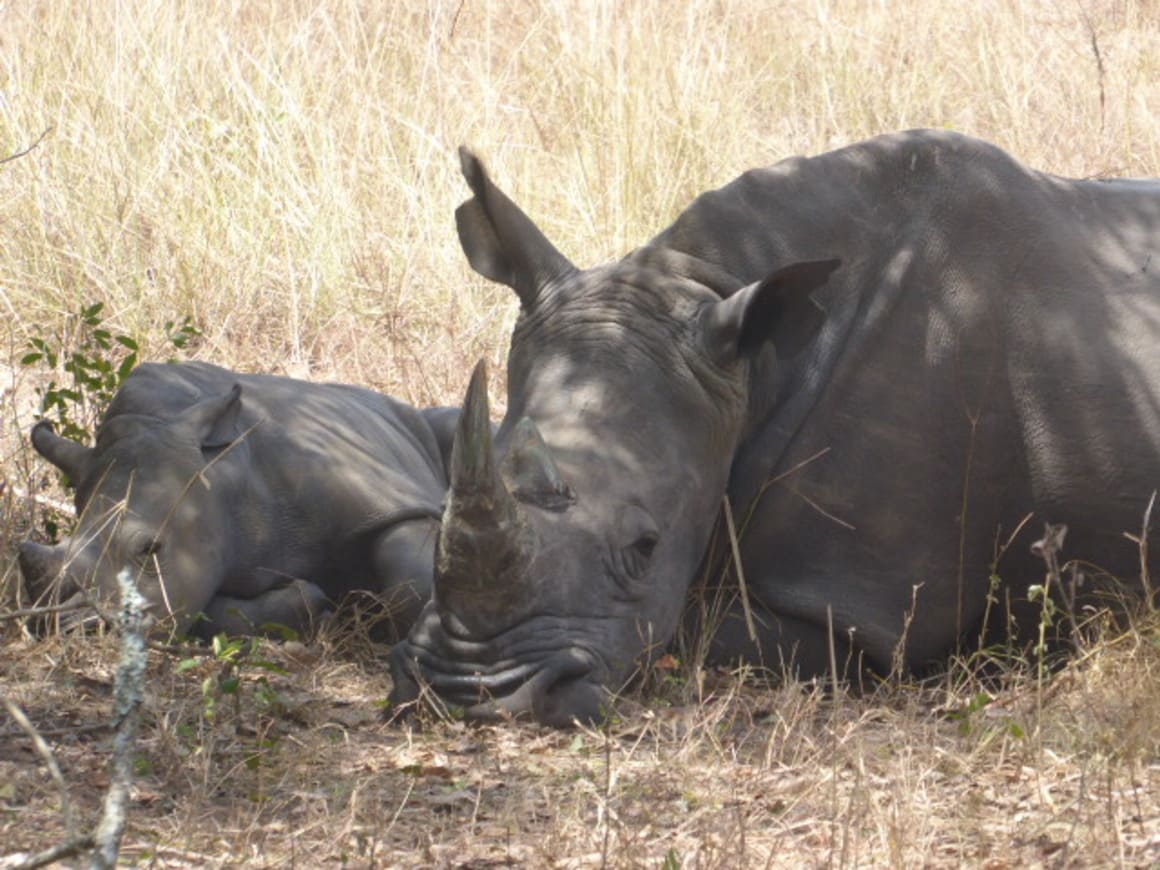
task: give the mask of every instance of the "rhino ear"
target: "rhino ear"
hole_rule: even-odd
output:
[[[66,474],[74,486],[83,479],[94,451],[89,447],[56,434],[51,422],[42,419],[35,424],[30,434],[31,443],[37,452]]]
[[[575,268],[552,244],[532,221],[490,179],[481,161],[463,146],[459,151],[462,172],[474,196],[455,211],[457,228],[462,247],[473,269],[485,277],[508,286],[515,290],[524,308],[530,310],[543,286]]]
[[[707,351],[719,364],[728,365],[738,359],[754,355],[768,341],[773,343],[779,359],[790,359],[804,349],[817,334],[825,320],[825,312],[810,296],[812,291],[825,284],[831,273],[841,264],[839,259],[798,262],[781,269],[708,308],[702,318],[702,335]]]
[[[242,405],[241,398],[241,385],[236,383],[228,393],[205,399],[187,409],[181,416],[178,425],[184,429],[190,438],[204,449],[223,448],[234,442],[240,435],[239,422]]]

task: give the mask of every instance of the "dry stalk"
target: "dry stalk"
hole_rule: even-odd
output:
[[[1097,80],[1099,92],[1100,122],[1100,134],[1104,133],[1106,125],[1106,70],[1099,42],[1099,34],[1089,13],[1081,7],[1080,14],[1086,29],[1097,70]]]
[[[0,159],[0,165],[16,160],[28,154],[33,150],[53,131],[53,127],[49,126],[27,147],[6,157]]]
[[[60,794],[61,810],[65,825],[65,829],[70,841],[77,841],[75,818],[69,796],[69,789],[50,747],[20,707],[8,697],[3,697],[3,704],[11,717],[29,737],[57,786]]]
[[[1136,544],[1139,552],[1140,578],[1144,594],[1145,606],[1149,612],[1155,612],[1160,603],[1156,600],[1155,593],[1152,587],[1149,566],[1149,549],[1148,534],[1151,523],[1151,514],[1157,498],[1157,491],[1153,491],[1143,516],[1140,536],[1124,532],[1124,537]]]
[[[727,494],[722,500],[728,535],[737,576],[740,596],[748,635],[753,644],[757,644],[757,633],[750,605],[739,546],[738,538],[731,507]]]

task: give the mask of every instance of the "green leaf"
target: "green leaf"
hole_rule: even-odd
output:
[[[259,659],[255,659],[248,662],[248,663],[259,669],[281,675],[285,675],[289,673],[285,668],[275,662]]]
[[[137,363],[137,353],[132,353],[123,360],[117,370],[116,375],[118,384],[124,381]]]
[[[259,628],[262,633],[271,636],[275,636],[284,642],[295,641],[299,639],[299,633],[293,629],[280,623],[268,622],[270,623],[263,623]]]
[[[126,335],[119,335],[115,337],[115,341],[131,351],[138,351],[139,347],[138,342],[131,337]]]
[[[39,361],[44,358],[44,352],[33,352],[27,354],[20,359],[20,364],[24,366],[29,366]]]

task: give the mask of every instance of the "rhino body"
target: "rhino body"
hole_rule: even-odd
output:
[[[43,421],[32,430],[32,445],[72,479],[79,520],[73,535],[52,548],[27,541],[21,548],[19,563],[34,594],[62,576],[64,593],[86,590],[113,602],[116,572],[129,567],[153,612],[177,632],[206,637],[220,631],[250,635],[270,623],[304,632],[348,594],[362,589],[383,598],[398,634],[406,631],[429,592],[440,507],[447,485],[445,456],[457,411],[446,409],[421,411],[363,388],[239,373],[195,361],[183,364],[142,364],[130,374],[106,411],[93,448],[61,438]]]
[[[1043,582],[1044,566],[1028,550],[1048,522],[1068,525],[1067,552],[1083,559],[1090,590],[1100,578],[1139,583],[1141,553],[1123,533],[1136,532],[1160,477],[1160,182],[1153,180],[1069,180],[1033,171],[988,143],[946,132],[911,131],[752,171],[696,200],[666,231],[617,262],[584,271],[574,267],[494,184],[470,152],[460,152],[473,197],[456,212],[461,241],[474,269],[514,289],[522,302],[508,357],[508,413],[492,444],[472,405],[487,402],[478,383],[472,387],[455,442],[451,490],[439,545],[434,598],[394,657],[397,701],[407,701],[423,683],[479,718],[523,714],[553,724],[600,717],[607,698],[674,637],[693,578],[721,576],[706,556],[723,495],[736,522],[753,626],[751,634],[736,595],[722,618],[702,624],[710,662],[746,661],[814,676],[836,661],[878,671],[919,669],[1015,617],[1034,629],[1037,607],[1027,608],[1027,584]],[[569,496],[552,504],[526,496],[515,433],[531,428],[538,439],[538,475]],[[1150,577],[1160,577],[1160,549],[1151,548]],[[475,493],[485,491],[500,510],[485,511]],[[505,551],[501,560],[465,556]]]

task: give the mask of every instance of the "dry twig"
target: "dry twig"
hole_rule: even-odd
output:
[[[749,600],[739,547],[738,537],[728,496],[723,498],[724,511],[729,539],[738,581],[740,596],[749,638],[752,642],[757,643],[757,634]]]
[[[0,159],[0,165],[16,160],[28,154],[40,144],[54,128],[50,126],[43,131],[32,144],[22,150]]]
[[[51,749],[21,708],[8,697],[3,697],[3,703],[9,714],[32,741],[60,792],[61,811],[64,818],[66,831],[71,839],[75,839],[75,818],[73,813],[67,784]]]
[[[0,612],[0,621],[9,620],[15,620],[62,613],[92,607],[91,601],[76,601],[70,600],[57,605],[49,605],[4,612]]]

